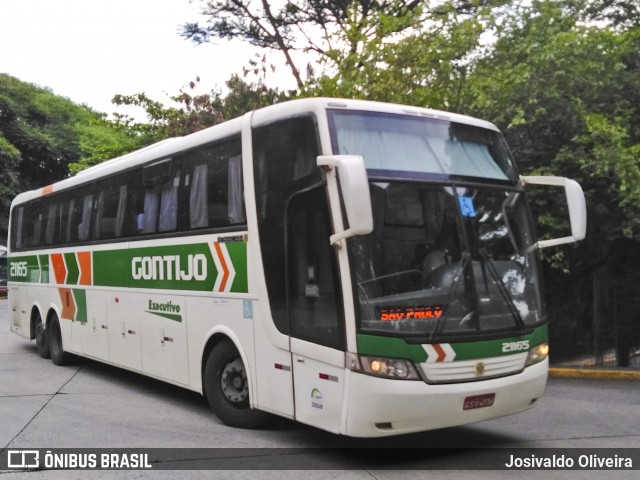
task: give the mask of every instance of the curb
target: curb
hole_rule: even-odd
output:
[[[549,376],[553,377],[562,378],[588,379],[595,380],[608,380],[631,381],[640,381],[640,371],[636,370],[618,370],[596,369],[562,368],[549,368]]]

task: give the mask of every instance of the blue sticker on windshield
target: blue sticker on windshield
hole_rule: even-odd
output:
[[[458,196],[461,211],[463,216],[468,217],[476,217],[476,211],[473,199],[473,197],[469,196]]]

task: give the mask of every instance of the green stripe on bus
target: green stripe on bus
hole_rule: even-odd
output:
[[[247,246],[245,242],[228,242],[226,245],[231,260],[235,269],[236,274],[231,288],[231,292],[242,293],[248,292],[247,256]]]
[[[548,337],[548,330],[546,325],[537,328],[530,334],[526,335],[481,341],[460,343],[452,343],[451,346],[456,354],[455,360],[471,360],[481,358],[494,357],[516,353],[519,353],[512,348],[505,348],[505,344],[517,344],[517,342],[528,341],[529,347],[521,351],[527,351],[531,348],[547,341]]]
[[[76,257],[75,253],[71,252],[72,253],[65,253],[64,256],[67,275],[65,283],[68,285],[75,285],[78,283],[79,273],[79,268]]]
[[[505,344],[514,344],[527,340],[530,348],[548,340],[548,327],[544,325],[537,328],[531,333],[527,335],[508,337],[498,339],[467,342],[448,343],[455,353],[455,361],[470,360],[480,358],[494,357],[516,353],[509,348],[505,349]],[[400,338],[374,335],[358,334],[357,338],[358,354],[394,358],[403,358],[411,360],[416,363],[424,363],[428,357],[424,347],[420,344],[411,344]]]
[[[210,244],[200,243],[196,244],[174,245],[116,250],[93,251],[93,285],[100,286],[199,291],[213,291],[217,278],[224,273],[219,272],[214,261]],[[246,246],[245,242],[230,242],[225,244],[235,273],[235,277],[229,291],[237,293],[248,293]]]
[[[427,360],[426,350],[419,344],[409,344],[402,338],[359,334],[357,337],[358,353],[363,355],[378,356],[392,358],[403,358],[408,359],[416,363],[421,363]]]
[[[45,254],[38,256],[38,260],[40,271],[40,282],[47,284],[49,283],[49,255]]]
[[[217,271],[207,244],[195,244],[190,245],[177,245],[93,252],[93,265],[94,285],[99,286],[125,287],[180,290],[211,291],[217,275]]]
[[[42,280],[42,269],[37,255],[31,255],[27,256],[11,256],[8,260],[8,278],[10,282],[31,283],[40,283]],[[48,270],[48,261],[46,264]]]
[[[182,316],[178,314],[174,314],[159,312],[147,310],[144,312],[148,313],[165,318],[178,322],[182,322]]]
[[[77,311],[74,320],[81,323],[87,323],[87,309],[86,290],[82,289],[72,289],[73,295],[75,302]]]
[[[218,276],[225,273],[218,271],[212,252],[213,244],[198,243],[196,244],[160,246],[113,250],[101,250],[92,252],[93,285],[109,287],[205,291],[213,291]],[[49,255],[29,255],[9,257],[9,280],[13,282],[30,283],[51,283]],[[245,242],[224,242],[231,264],[225,267],[235,273],[231,285],[225,284],[225,290],[235,293],[248,293],[248,281],[247,246]],[[80,266],[75,252],[63,253],[67,275],[65,285],[77,285],[80,278]]]

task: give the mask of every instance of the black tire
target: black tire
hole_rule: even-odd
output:
[[[247,376],[241,357],[233,344],[228,341],[223,341],[215,347],[209,355],[206,362],[203,379],[204,392],[210,407],[219,419],[227,425],[240,428],[251,429],[261,428],[270,419],[267,413],[251,409],[249,403],[249,393]]]
[[[49,321],[47,331],[48,329],[48,335],[47,333],[50,354],[52,362],[56,365],[60,366],[69,364],[72,358],[70,354],[64,351],[60,326],[57,315],[53,313]]]
[[[40,315],[39,310],[36,314],[34,321],[34,332],[36,343],[37,350],[41,358],[46,359],[50,358],[50,353],[48,335],[48,331],[44,327],[41,315]]]

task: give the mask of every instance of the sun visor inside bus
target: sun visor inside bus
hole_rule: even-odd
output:
[[[143,186],[148,187],[156,186],[165,182],[172,177],[172,158],[167,158],[144,167],[142,173],[142,178]]]

